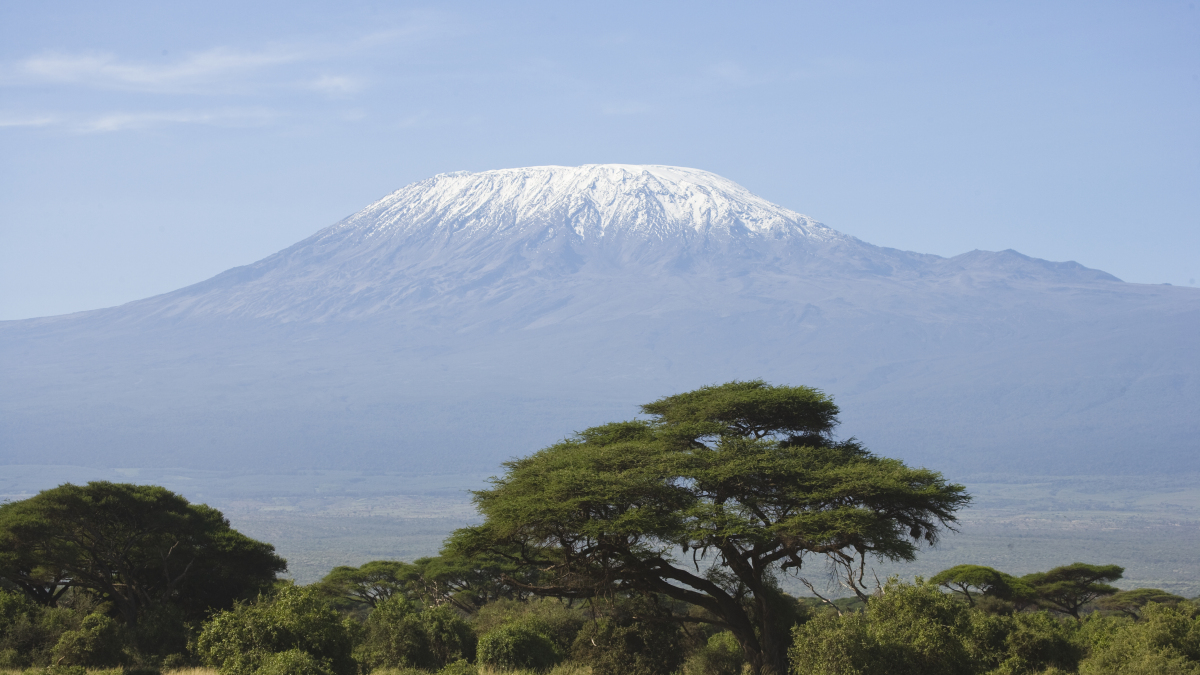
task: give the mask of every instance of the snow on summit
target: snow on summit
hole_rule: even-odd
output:
[[[523,324],[545,314],[548,306],[606,307],[617,313],[632,311],[636,294],[642,308],[675,306],[668,296],[697,302],[699,285],[735,278],[773,284],[820,277],[885,278],[957,274],[963,265],[939,257],[879,248],[828,228],[808,217],[772,203],[729,180],[705,171],[682,167],[605,164],[574,167],[548,166],[440,174],[407,186],[282,251],[247,266],[231,269],[209,280],[144,302],[157,316],[220,316],[307,322],[321,322],[396,314],[412,319],[429,314],[484,317],[479,321]],[[1006,262],[984,252],[963,262],[977,270],[1029,277],[1063,272],[1019,256]],[[668,285],[654,290],[648,279]],[[610,304],[620,297],[622,306],[613,310]]]
[[[552,224],[566,227],[583,240],[619,233],[629,236],[663,239],[682,234],[792,234],[823,241],[840,235],[807,217],[758,197],[742,186],[710,172],[683,167],[604,164],[575,167],[547,166],[444,174],[404,187],[336,226],[331,231],[364,228],[375,233],[395,233],[432,226],[465,233],[501,235]]]

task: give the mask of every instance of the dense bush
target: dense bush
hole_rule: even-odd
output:
[[[664,617],[652,616],[643,621],[624,617],[608,617],[586,624],[579,632],[573,645],[572,654],[577,660],[590,664],[594,675],[667,675],[678,668],[683,658],[680,642],[680,629],[678,624]]]
[[[114,623],[97,611],[102,610],[90,595],[73,593],[63,597],[59,607],[47,607],[34,603],[22,594],[0,590],[0,668],[23,668],[48,666],[63,658],[62,665],[74,664],[91,666],[118,665],[123,659],[123,640]]]
[[[394,595],[380,603],[368,616],[364,629],[361,643],[355,653],[358,660],[366,669],[387,668],[417,668],[436,670],[460,659],[473,660],[475,656],[476,637],[470,627],[452,608],[445,606],[420,610],[403,596]]]
[[[1038,673],[1050,668],[1074,671],[1083,652],[1076,640],[1077,622],[1061,620],[1045,612],[995,615],[976,610],[929,584],[911,584],[888,582],[881,596],[873,599],[864,612],[840,616],[821,616],[797,628],[791,656],[794,673],[879,675],[928,674],[962,675],[991,672],[999,674]]]
[[[472,625],[477,635],[481,636],[505,624],[521,621],[531,622],[541,632],[548,636],[563,653],[569,652],[579,631],[588,619],[588,615],[578,607],[570,607],[566,603],[553,598],[543,598],[525,602],[508,599],[504,599],[486,604],[477,611],[472,620]]]
[[[368,671],[380,668],[429,668],[433,666],[433,656],[429,638],[422,626],[418,610],[403,595],[394,595],[378,604],[370,613],[364,627],[362,641],[355,650],[355,657]]]
[[[1142,608],[1140,621],[1104,621],[1104,630],[1089,631],[1089,636],[1093,644],[1091,655],[1080,664],[1079,671],[1082,675],[1150,674],[1173,675],[1200,675],[1200,611],[1194,603],[1160,604],[1151,602]]]
[[[739,675],[746,661],[743,653],[733,634],[725,631],[711,636],[706,644],[691,654],[683,665],[683,675]]]
[[[1047,612],[1013,614],[1000,617],[973,616],[977,624],[992,628],[991,634],[1003,640],[998,644],[994,642],[980,645],[979,656],[987,663],[997,663],[996,675],[1003,675],[1025,673],[1038,673],[1050,668],[1073,671],[1084,652],[1077,640],[1077,624],[1057,618]]]
[[[865,613],[855,613],[839,617],[821,616],[797,627],[790,657],[794,672],[832,675],[846,673],[902,675],[956,675],[977,671],[972,663],[970,610],[966,605],[930,586],[901,584],[890,581],[881,597],[873,599]]]
[[[315,589],[286,585],[272,597],[260,597],[256,602],[239,604],[231,610],[220,612],[206,624],[196,641],[195,651],[205,664],[219,668],[222,675],[251,675],[264,670],[283,673],[288,668],[325,675],[357,675],[358,668],[352,657],[351,630],[326,600],[320,597]]]
[[[117,623],[109,617],[99,613],[93,613],[84,617],[77,629],[64,632],[53,649],[52,655],[54,664],[95,667],[100,666],[115,666],[121,664],[123,653],[123,644]]]
[[[545,624],[535,619],[523,619],[515,622],[504,624],[492,630],[481,637],[478,645],[478,659],[480,663],[507,670],[529,669],[536,670],[545,670],[560,662],[564,655],[550,635]]]

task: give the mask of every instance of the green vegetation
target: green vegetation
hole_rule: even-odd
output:
[[[192,503],[161,487],[95,482],[83,486],[63,485],[25,500],[0,505],[0,588],[23,595],[24,604],[7,597],[6,630],[0,642],[20,643],[3,652],[8,666],[25,666],[51,659],[55,665],[99,666],[120,664],[153,665],[186,649],[190,624],[206,619],[214,609],[230,608],[237,601],[270,589],[287,564],[270,545],[253,540],[236,532],[216,509]]]
[[[825,394],[807,387],[773,387],[759,381],[729,383],[662,399],[641,408],[652,420],[614,423],[589,429],[524,459],[506,463],[507,474],[475,497],[485,523],[455,532],[446,551],[453,556],[497,556],[526,569],[541,570],[541,578],[509,583],[545,596],[588,599],[631,593],[665,596],[703,612],[690,618],[733,633],[753,670],[785,671],[789,626],[796,620],[777,586],[777,575],[825,563],[837,569],[843,584],[865,600],[869,591],[864,578],[867,559],[912,560],[920,543],[934,543],[968,499],[961,486],[947,484],[939,474],[873,455],[853,440],[834,442],[830,437],[839,410]]]
[[[969,496],[936,473],[873,455],[854,442],[831,439],[838,409],[820,391],[736,381],[662,399],[642,408],[650,419],[601,425],[507,466],[507,473],[475,496],[485,522],[453,533],[440,556],[338,567],[309,587],[275,580],[286,565],[270,547],[233,531],[221,514],[160,488],[106,483],[67,485],[0,507],[0,668],[41,675],[164,671],[193,667],[192,675],[489,675],[521,673],[556,675],[929,674],[1200,674],[1200,605],[1158,589],[1117,590],[1122,567],[1078,562],[1019,577],[982,565],[957,565],[914,583],[876,580],[867,564],[908,561],[950,527]],[[839,583],[851,597],[823,598],[809,580],[814,571]],[[808,586],[814,597],[792,598],[779,584],[789,576]]]

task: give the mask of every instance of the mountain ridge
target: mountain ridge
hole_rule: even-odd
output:
[[[719,381],[756,378],[821,387],[837,399],[847,430],[884,455],[959,473],[1009,473],[1017,466],[1064,474],[1083,464],[1109,472],[1200,470],[1192,441],[1200,432],[1200,359],[1195,359],[1194,337],[1200,330],[1200,291],[1128,283],[1078,264],[1042,261],[1013,251],[974,251],[950,258],[874,246],[768,202],[731,182],[693,169],[590,166],[578,170],[553,167],[437,176],[405,188],[267,258],[170,293],[86,313],[0,324],[0,460],[37,456],[69,465],[160,466],[435,468],[449,456],[462,470],[483,471],[591,425],[636,415],[636,404]],[[598,197],[612,212],[588,206],[593,173]],[[651,202],[676,204],[649,216],[638,209]]]

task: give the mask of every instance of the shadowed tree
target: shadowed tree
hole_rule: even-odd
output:
[[[374,609],[380,603],[397,594],[407,595],[406,590],[414,581],[418,575],[418,571],[413,565],[398,561],[387,561],[382,560],[369,562],[359,567],[340,566],[333,569],[317,584],[324,594]]]
[[[189,504],[184,498],[161,487],[95,482],[82,486],[65,484],[28,499],[0,506],[0,576],[21,588],[31,599],[51,606],[66,587],[88,588],[111,602],[126,624],[135,625],[142,611],[153,604],[170,602],[180,607],[187,615],[198,618],[212,608],[229,607],[236,598],[249,597],[272,584],[277,573],[286,569],[286,562],[275,554],[272,546],[238,534],[218,511],[207,506]]]
[[[642,408],[651,420],[614,423],[589,429],[525,458],[506,463],[507,472],[488,489],[475,493],[476,504],[486,519],[482,525],[457,531],[449,542],[447,554],[500,556],[542,575],[534,582],[508,577],[505,582],[541,594],[572,598],[610,596],[622,592],[661,594],[708,611],[677,620],[707,622],[732,632],[756,673],[786,673],[789,619],[776,583],[777,574],[832,566],[842,582],[863,598],[869,597],[863,581],[870,556],[894,561],[913,560],[919,543],[933,544],[969,499],[962,486],[949,484],[938,473],[875,456],[854,441],[832,441],[838,407],[820,391],[805,387],[770,386],[760,381],[727,383],[661,399]]]

